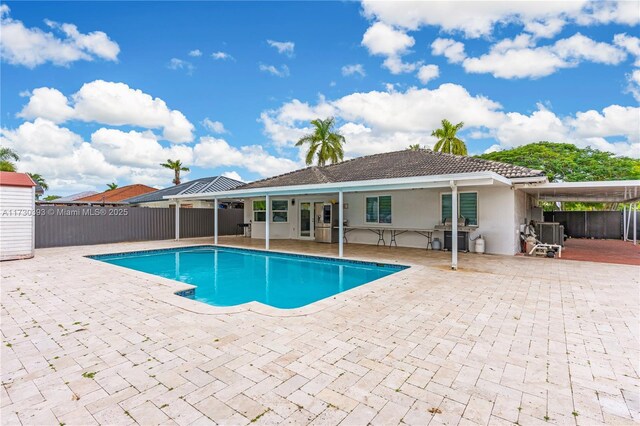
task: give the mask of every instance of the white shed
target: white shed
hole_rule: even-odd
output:
[[[35,241],[34,237],[35,221],[35,189],[36,185],[26,173],[0,172],[0,261],[30,258],[34,256],[34,249]]]

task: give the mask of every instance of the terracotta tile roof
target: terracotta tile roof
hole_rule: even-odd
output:
[[[514,165],[472,157],[440,153],[425,149],[415,151],[407,150],[372,155],[360,157],[337,164],[320,167],[314,166],[258,181],[241,186],[235,189],[242,189],[342,182],[438,175],[456,174],[489,171],[494,172],[507,178],[516,178],[545,176],[542,171]]]
[[[30,176],[24,173],[8,172],[0,172],[0,186],[11,186],[28,187],[32,187],[37,186],[30,177]]]
[[[140,184],[131,185],[120,187],[113,190],[104,191],[104,192],[77,199],[74,201],[89,202],[118,202],[140,195],[156,191],[157,189],[152,187]]]

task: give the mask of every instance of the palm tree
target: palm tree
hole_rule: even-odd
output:
[[[108,190],[108,191],[113,190],[117,188],[118,188],[118,184],[116,183],[109,183],[107,184]]]
[[[168,159],[167,162],[159,164],[163,167],[170,169],[174,171],[174,177],[173,181],[174,185],[178,185],[181,183],[180,174],[181,171],[190,171],[189,167],[183,166],[180,160],[175,160]]]
[[[408,146],[408,149],[412,151],[419,151],[421,148],[420,144],[412,144]]]
[[[438,137],[438,140],[434,147],[434,151],[438,152],[442,152],[459,155],[467,155],[467,148],[464,142],[456,136],[457,131],[461,129],[464,125],[463,121],[455,125],[443,118],[442,123],[442,128],[433,131],[432,136]]]
[[[19,161],[19,157],[17,153],[11,149],[4,147],[0,147],[0,171],[15,172],[16,168],[13,161]]]
[[[41,192],[37,187],[36,190],[36,199],[38,199],[39,200],[41,195],[49,188],[47,183],[45,179],[40,175],[36,173],[27,173],[36,184],[38,186],[41,188]]]
[[[296,146],[301,146],[308,143],[309,147],[306,156],[306,164],[311,166],[316,156],[317,166],[323,166],[328,162],[334,164],[343,160],[344,156],[343,145],[346,141],[344,137],[337,132],[333,131],[334,123],[334,118],[330,117],[324,120],[320,119],[311,120],[311,124],[315,127],[312,133],[304,136],[297,141]]]

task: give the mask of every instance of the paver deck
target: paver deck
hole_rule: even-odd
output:
[[[211,242],[201,239],[47,249],[37,250],[35,259],[2,263],[1,424],[15,424],[269,424],[360,425],[521,424],[630,424],[640,421],[639,267],[635,266],[469,254],[460,254],[460,271],[448,270],[449,255],[440,252],[348,244],[346,257],[410,264],[414,267],[321,302],[321,308],[306,315],[278,316],[276,310],[224,312],[171,294],[184,285],[82,257],[91,254],[170,247]],[[272,250],[334,255],[337,247],[297,241],[272,241]],[[260,241],[225,236],[221,244],[260,246]]]

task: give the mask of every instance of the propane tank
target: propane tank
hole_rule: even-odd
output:
[[[440,240],[437,238],[435,238],[432,242],[432,250],[441,250],[442,247],[441,244]]]
[[[476,253],[483,254],[485,251],[485,241],[482,236],[479,236],[475,241],[475,251]]]

